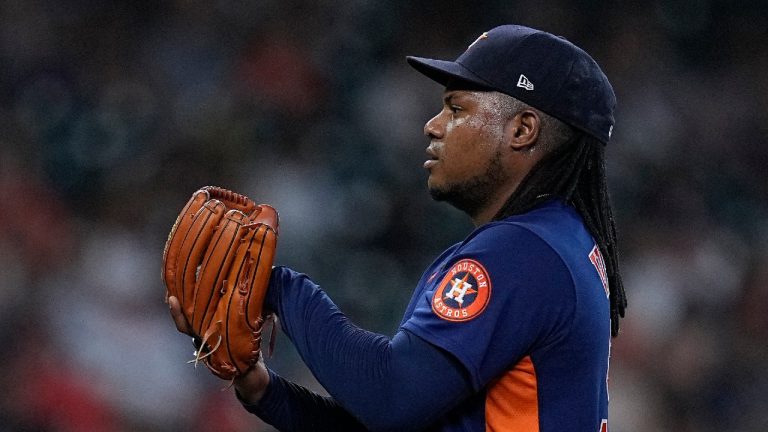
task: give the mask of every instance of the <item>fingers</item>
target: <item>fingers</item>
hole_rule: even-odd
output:
[[[170,313],[178,331],[192,336],[192,332],[191,327],[187,321],[181,310],[181,306],[179,300],[174,296],[170,296],[168,299],[169,309],[170,307]]]

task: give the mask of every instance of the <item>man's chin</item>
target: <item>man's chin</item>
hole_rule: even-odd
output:
[[[508,182],[508,176],[504,171],[500,162],[501,155],[497,155],[490,162],[484,174],[478,175],[462,181],[456,182],[446,181],[445,177],[439,182],[432,171],[428,179],[427,184],[430,195],[436,201],[445,202],[473,217],[488,206],[501,187]]]
[[[433,200],[439,202],[444,202],[462,211],[466,212],[471,209],[472,205],[470,205],[461,195],[456,193],[456,191],[449,189],[434,187],[430,187],[429,190],[430,195]]]
[[[428,190],[430,195],[432,199],[439,202],[444,201],[446,201],[450,196],[450,195],[440,188],[432,186],[428,186]]]
[[[455,185],[441,181],[440,182],[432,172],[427,180],[427,187],[430,194],[433,200],[438,201],[446,201],[455,191]]]

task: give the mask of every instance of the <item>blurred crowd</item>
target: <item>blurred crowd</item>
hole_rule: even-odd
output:
[[[373,0],[146,1],[0,1],[0,304],[1,369],[0,431],[272,431],[240,407],[226,383],[184,362],[192,357],[192,342],[175,331],[167,312],[160,272],[163,244],[178,211],[197,187],[214,183],[276,206],[282,215],[278,262],[309,274],[363,328],[392,335],[421,272],[441,250],[465,237],[473,229],[464,214],[430,200],[425,188],[423,123],[441,107],[441,88],[405,65],[406,54],[453,59],[483,31],[502,23],[521,23],[562,35],[591,52],[613,83],[619,103],[615,131],[608,149],[610,185],[616,211],[629,307],[622,334],[613,342],[610,389],[611,432],[768,431],[768,6],[758,0],[543,1]],[[285,337],[268,364],[287,377],[321,392]]]

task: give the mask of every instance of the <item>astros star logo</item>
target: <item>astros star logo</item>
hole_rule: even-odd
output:
[[[477,261],[470,259],[462,259],[452,266],[439,284],[432,297],[432,310],[436,315],[445,320],[456,322],[461,322],[470,320],[481,314],[489,303],[491,291],[491,281],[485,268]]]
[[[471,49],[472,47],[480,41],[484,39],[488,38],[488,32],[484,32],[473,42],[467,47],[467,50]]]
[[[465,282],[469,276],[469,272],[462,279],[454,278],[451,290],[444,296],[447,298],[454,299],[457,303],[462,304],[464,303],[464,296],[468,294],[473,294],[477,292],[476,290],[472,289],[472,284]]]

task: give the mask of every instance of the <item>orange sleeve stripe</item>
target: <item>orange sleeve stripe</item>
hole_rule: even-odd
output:
[[[486,396],[485,412],[487,432],[513,431],[518,432],[539,432],[537,379],[533,363],[530,356],[526,356],[509,371],[491,385]]]

